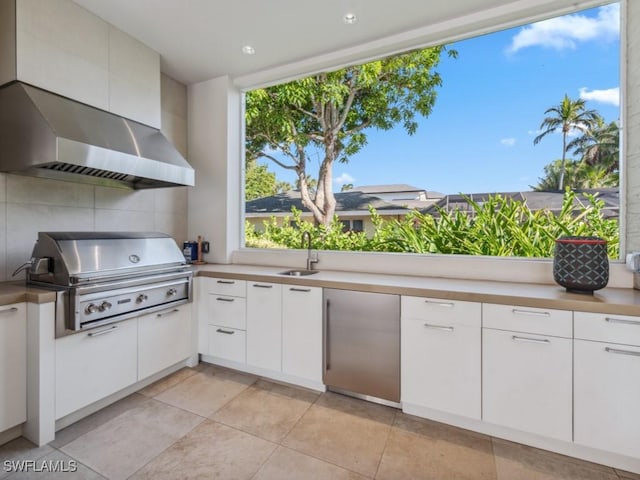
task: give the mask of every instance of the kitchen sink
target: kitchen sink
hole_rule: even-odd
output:
[[[287,271],[282,272],[278,273],[281,275],[292,276],[306,276],[318,273],[318,271],[316,270],[289,270]]]

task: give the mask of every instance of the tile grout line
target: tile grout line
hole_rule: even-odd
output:
[[[396,411],[395,413],[394,411],[394,416],[392,421],[389,427],[382,452],[376,468],[376,470],[372,478],[376,478],[379,472],[380,467],[385,453],[386,452],[389,441],[391,435],[391,431],[395,424],[398,415],[398,411]]]

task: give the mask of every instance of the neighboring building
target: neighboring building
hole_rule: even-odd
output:
[[[527,191],[525,192],[503,192],[445,195],[439,201],[425,209],[421,209],[421,212],[437,217],[440,209],[448,212],[459,210],[472,214],[473,210],[467,199],[480,204],[486,201],[488,197],[498,195],[520,201],[525,201],[529,209],[533,211],[544,209],[558,214],[562,208],[564,193],[557,191]],[[604,201],[603,215],[607,218],[619,218],[619,188],[585,189],[576,190],[576,204],[581,203],[585,205],[589,203],[585,194],[596,195],[598,199]]]
[[[374,231],[369,212],[369,207],[375,208],[379,215],[386,219],[395,218],[401,218],[414,209],[426,209],[444,196],[440,193],[430,192],[408,185],[377,185],[358,187],[345,192],[335,193],[336,205],[336,214],[343,223],[345,230],[364,231],[371,235]],[[300,191],[294,190],[268,197],[264,197],[246,202],[245,211],[245,218],[258,230],[262,230],[264,221],[272,217],[276,217],[280,223],[284,218],[291,217],[292,207],[302,211],[302,217],[307,220],[312,220],[312,214],[307,208],[303,206]]]
[[[520,201],[526,201],[528,207],[533,211],[544,209],[557,213],[562,209],[563,192],[540,192],[536,191],[518,192],[500,192],[446,195],[400,184],[402,185],[381,185],[357,187],[351,190],[334,194],[336,199],[336,214],[344,226],[345,231],[364,231],[368,234],[373,234],[374,230],[368,207],[372,207],[385,219],[401,218],[412,210],[438,217],[440,209],[449,212],[457,210],[474,213],[467,199],[483,204],[490,196],[498,195]],[[309,221],[313,219],[311,212],[303,206],[300,192],[295,190],[268,197],[264,197],[246,202],[245,217],[258,231],[263,230],[265,220],[275,217],[280,224],[286,217],[291,218],[292,208],[302,211],[302,218]],[[577,190],[576,203],[589,204],[584,194],[597,194],[597,197],[605,202],[603,213],[606,218],[619,218],[619,188],[614,188]]]

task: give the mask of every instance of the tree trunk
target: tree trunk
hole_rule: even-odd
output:
[[[566,139],[567,133],[566,133],[563,128],[563,146],[561,164],[559,182],[558,188],[561,192],[562,191],[564,186],[565,168],[566,156]]]

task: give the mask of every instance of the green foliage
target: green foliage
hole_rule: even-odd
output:
[[[286,182],[278,181],[274,172],[269,172],[267,165],[259,165],[254,161],[248,161],[245,173],[245,200],[250,200],[273,195],[291,189],[291,185]]]
[[[294,171],[297,175],[303,203],[312,213],[316,222],[330,227],[335,209],[335,200],[332,189],[331,169],[334,162],[346,162],[367,144],[367,128],[387,130],[400,123],[408,134],[414,134],[418,126],[417,116],[429,116],[436,100],[436,89],[442,85],[441,76],[435,71],[443,51],[454,57],[458,54],[443,47],[433,47],[414,51],[360,65],[351,66],[332,72],[325,72],[291,82],[249,92],[246,96],[246,138],[247,158],[267,158],[283,168]],[[317,192],[309,192],[307,188],[309,155],[319,153],[319,169],[317,175]]]
[[[615,187],[619,185],[619,175],[617,170],[610,170],[605,165],[598,163],[592,165],[582,160],[567,160],[565,164],[564,175],[564,183],[566,187],[573,189],[602,188]],[[557,160],[544,167],[544,177],[540,178],[537,185],[533,189],[537,191],[555,191],[557,187],[561,171],[561,160]]]
[[[438,210],[439,216],[432,216],[415,211],[408,214],[402,219],[385,220],[373,209],[369,209],[376,232],[370,239],[362,232],[342,232],[342,227],[336,217],[328,227],[301,220],[301,212],[295,211],[280,227],[274,218],[265,221],[265,231],[259,234],[247,224],[247,243],[260,239],[266,239],[286,248],[300,248],[301,231],[311,232],[313,248],[329,250],[353,250],[386,252],[433,253],[547,258],[553,256],[556,238],[565,235],[586,235],[602,237],[608,241],[608,253],[611,258],[619,258],[619,231],[617,219],[604,219],[602,212],[605,203],[594,196],[586,195],[587,201],[584,205],[571,189],[565,191],[561,212],[555,213],[548,210],[530,211],[525,202],[494,195],[481,204],[467,198],[472,212]]]

